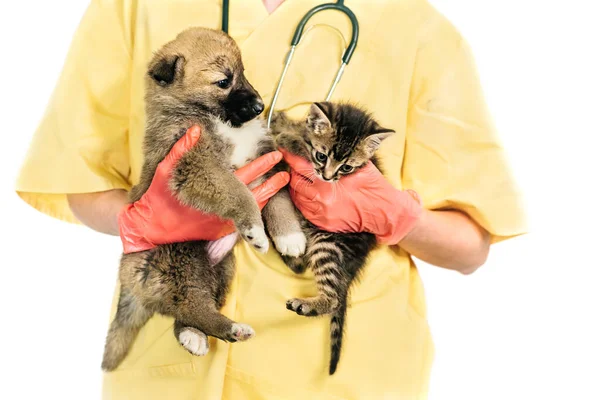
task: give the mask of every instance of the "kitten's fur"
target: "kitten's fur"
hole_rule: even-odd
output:
[[[191,207],[232,220],[241,236],[261,252],[267,252],[268,242],[259,208],[250,191],[233,173],[234,169],[259,156],[275,149],[273,138],[267,136],[264,122],[255,118],[264,108],[261,98],[245,77],[239,49],[229,36],[219,31],[201,28],[191,28],[184,31],[158,51],[151,60],[146,77],[146,106],[147,122],[144,143],[144,162],[139,183],[130,192],[130,202],[138,201],[149,187],[157,167],[180,137],[194,124],[202,128],[201,138],[194,147],[182,156],[173,171],[170,186],[177,199]],[[216,265],[210,262],[207,247],[211,242],[196,241],[158,246],[150,250],[122,255],[119,273],[121,291],[116,315],[108,332],[102,367],[106,371],[114,370],[126,356],[132,343],[140,329],[155,312],[175,318],[174,331],[176,338],[191,354],[202,355],[208,351],[208,335],[231,342],[250,339],[255,333],[250,326],[232,321],[220,313],[234,272],[233,254],[230,250]],[[285,189],[275,195],[265,207],[265,224],[278,249],[286,254],[298,255],[303,252],[305,243],[298,223],[293,223],[295,210]],[[287,219],[293,221],[285,225],[279,221]],[[296,240],[290,244],[289,237]]]
[[[380,169],[375,153],[383,140],[395,131],[383,128],[365,111],[351,104],[324,102],[312,104],[306,121],[292,121],[283,113],[275,113],[272,125],[272,134],[276,137],[277,145],[310,161],[314,168],[314,174],[308,179],[321,179],[335,183],[341,176],[351,174],[363,167],[370,160]],[[376,246],[376,237],[370,233],[331,233],[319,229],[297,213],[302,222],[303,229],[308,241],[305,254],[301,257],[282,256],[284,260],[295,273],[303,273],[308,266],[315,275],[319,293],[316,297],[305,299],[289,299],[286,307],[300,315],[309,316],[331,314],[331,353],[329,373],[335,373],[341,352],[349,288],[358,276],[366,262],[369,254]]]

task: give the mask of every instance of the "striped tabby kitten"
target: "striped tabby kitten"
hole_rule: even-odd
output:
[[[272,134],[276,136],[277,145],[311,162],[315,171],[308,179],[321,179],[335,185],[342,176],[351,174],[363,167],[370,160],[379,168],[377,158],[374,154],[384,139],[395,132],[390,129],[382,128],[371,116],[368,112],[349,104],[322,102],[313,104],[305,121],[292,121],[283,113],[275,114],[272,125]],[[283,256],[284,261],[296,273],[302,273],[309,267],[315,275],[319,294],[314,298],[288,300],[286,305],[288,309],[304,316],[332,315],[331,324],[331,354],[329,370],[330,374],[335,373],[341,352],[348,293],[350,287],[366,263],[368,255],[376,246],[376,237],[370,233],[331,233],[319,229],[299,214],[307,240],[306,252],[300,257]]]

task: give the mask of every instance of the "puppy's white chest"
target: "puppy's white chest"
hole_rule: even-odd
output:
[[[260,142],[266,135],[266,128],[260,120],[255,119],[238,128],[232,127],[219,121],[217,124],[217,132],[221,135],[233,146],[233,152],[231,158],[231,164],[236,170],[255,158],[258,150],[258,146]]]

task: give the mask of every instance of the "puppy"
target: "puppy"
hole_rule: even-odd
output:
[[[149,187],[157,167],[180,137],[193,125],[201,125],[203,135],[196,145],[181,158],[173,171],[169,187],[179,201],[198,210],[232,220],[240,236],[260,252],[266,252],[270,246],[264,225],[281,253],[297,256],[303,253],[306,242],[287,191],[279,191],[264,208],[265,222],[251,192],[234,174],[234,170],[263,154],[275,150],[274,140],[267,134],[264,122],[256,117],[264,110],[263,100],[245,77],[240,51],[234,41],[226,34],[216,30],[190,27],[158,51],[151,60],[146,77],[146,108],[147,122],[144,141],[144,162],[139,183],[130,192],[130,202],[138,201]],[[211,260],[208,249],[215,242],[196,241],[159,246],[143,252],[122,255],[119,272],[121,288],[117,311],[107,336],[102,366],[105,371],[113,370],[122,362],[140,329],[154,313],[175,317],[174,332],[178,341],[193,355],[205,355],[208,350],[208,335],[229,342],[244,341],[255,334],[250,326],[230,320],[219,312],[224,303],[235,268],[231,247],[220,260]],[[280,163],[270,174],[284,169],[285,165]],[[251,184],[259,185],[266,177]]]

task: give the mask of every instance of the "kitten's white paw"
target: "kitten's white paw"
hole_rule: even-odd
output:
[[[255,333],[252,327],[248,325],[239,323],[233,323],[231,330],[231,336],[237,341],[244,341],[254,337]]]
[[[305,253],[307,240],[305,235],[301,232],[294,232],[287,235],[277,236],[272,239],[276,247],[280,254],[287,256],[297,257]]]
[[[267,252],[269,247],[269,241],[267,236],[263,228],[257,225],[253,225],[250,229],[247,229],[242,232],[241,233],[245,240],[253,246],[258,251],[263,254]]]
[[[203,356],[207,354],[209,349],[208,341],[208,337],[203,333],[195,329],[191,328],[184,328],[180,333],[178,338],[181,345],[187,350],[191,353],[197,356]]]

